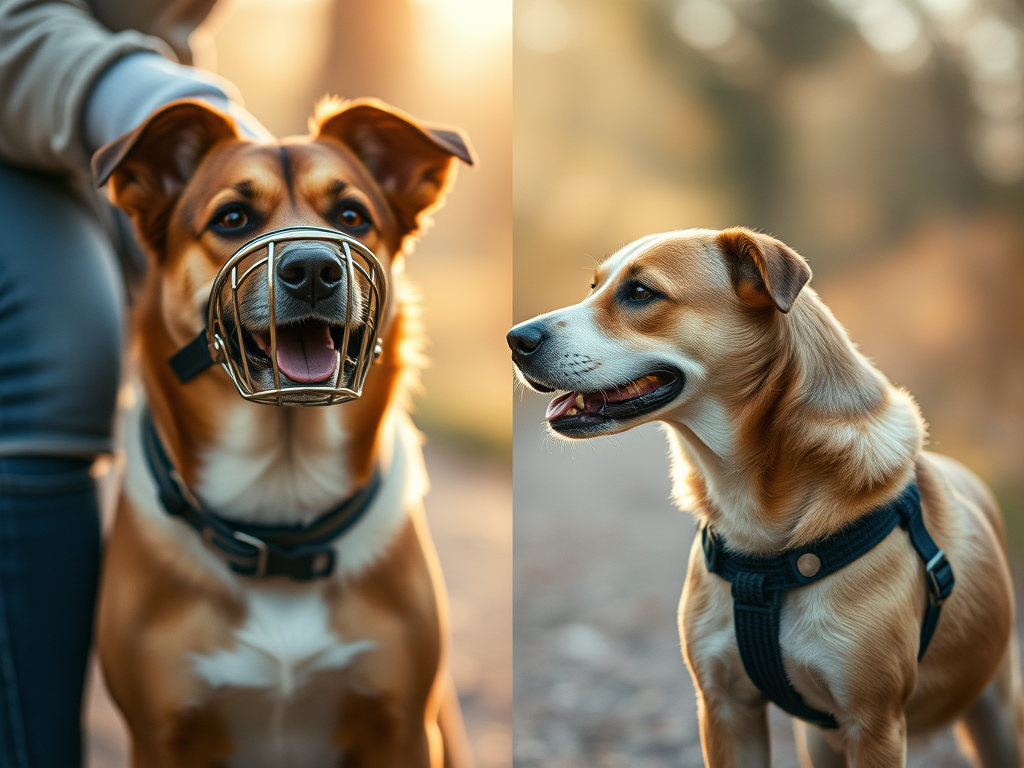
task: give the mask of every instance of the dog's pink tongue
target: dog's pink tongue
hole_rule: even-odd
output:
[[[321,323],[307,323],[296,326],[279,326],[276,333],[277,361],[280,370],[290,379],[298,383],[313,383],[322,382],[332,377],[337,368],[340,356],[334,346],[328,325]]]

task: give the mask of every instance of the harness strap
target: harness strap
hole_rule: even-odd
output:
[[[378,465],[369,482],[340,504],[307,525],[283,526],[255,525],[229,520],[205,509],[184,483],[163,447],[155,428],[150,411],[147,407],[143,412],[141,422],[143,445],[151,473],[157,485],[161,502],[168,514],[181,519],[200,534],[205,544],[216,549],[232,571],[246,577],[285,576],[301,581],[330,576],[335,571],[336,559],[333,542],[358,522],[374,501],[381,484],[381,473]]]
[[[939,621],[942,605],[951,593],[955,583],[953,570],[944,553],[936,544],[928,532],[918,503],[916,514],[904,515],[900,523],[908,532],[912,544],[925,564],[928,590],[928,601],[922,624],[918,660],[923,657]]]
[[[769,557],[757,557],[730,550],[707,523],[702,530],[702,546],[708,570],[730,582],[732,586],[735,631],[741,659],[749,677],[763,694],[790,715],[827,729],[839,728],[834,715],[809,707],[792,685],[785,671],[780,644],[780,617],[783,594],[821,579],[839,570],[860,557],[882,541],[898,524],[907,530],[913,547],[925,565],[928,582],[928,601],[921,629],[918,660],[923,657],[937,626],[942,604],[951,592],[955,583],[951,566],[926,529],[923,519],[919,489],[913,482],[896,499],[858,519],[853,524],[822,540]]]

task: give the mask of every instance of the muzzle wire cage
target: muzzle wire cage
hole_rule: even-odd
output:
[[[294,227],[275,230],[246,242],[221,268],[211,289],[205,338],[213,362],[220,362],[244,399],[264,404],[313,406],[343,403],[360,397],[369,366],[382,352],[379,336],[387,300],[387,275],[376,255],[358,240],[339,231],[320,227]],[[290,380],[280,366],[281,335],[295,319],[286,317],[280,326],[279,305],[287,293],[281,290],[280,261],[287,252],[287,244],[296,241],[327,243],[342,272],[336,290],[344,287],[344,298],[335,297],[332,305],[335,315],[327,318],[322,310],[317,313],[315,298],[310,315],[298,321],[324,325],[320,338],[326,345],[328,336],[337,356],[334,372],[322,381],[304,382]],[[308,336],[296,340],[305,356]],[[344,304],[343,325],[337,314],[340,302]]]

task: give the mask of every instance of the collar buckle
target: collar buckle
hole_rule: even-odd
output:
[[[265,576],[267,572],[268,555],[269,551],[268,545],[262,540],[254,536],[236,530],[231,532],[233,538],[240,542],[250,545],[258,550],[257,567],[255,572],[251,575],[257,578],[261,578]]]

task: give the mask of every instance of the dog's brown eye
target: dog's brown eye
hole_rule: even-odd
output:
[[[363,214],[359,211],[353,208],[345,208],[340,215],[340,220],[343,225],[347,227],[354,228],[360,227],[365,221]]]
[[[248,222],[248,218],[244,212],[240,210],[235,209],[224,212],[218,219],[216,224],[225,229],[236,229],[245,226]]]
[[[653,296],[653,292],[649,289],[642,285],[639,284],[635,285],[630,293],[630,299],[637,301],[644,301],[651,298]]]

